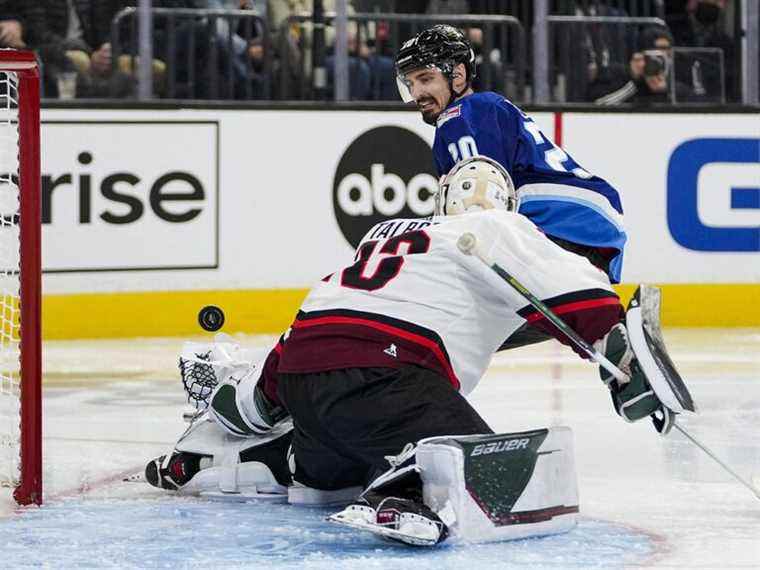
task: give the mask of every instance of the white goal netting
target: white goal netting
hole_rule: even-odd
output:
[[[0,484],[15,486],[18,482],[20,474],[19,444],[20,438],[20,323],[19,312],[20,298],[19,265],[20,255],[18,170],[19,166],[18,101],[18,77],[14,72],[0,71],[0,300]]]

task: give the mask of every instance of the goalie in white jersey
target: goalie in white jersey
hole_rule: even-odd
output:
[[[387,467],[387,456],[396,456],[406,444],[448,436],[470,436],[494,433],[464,397],[474,389],[503,340],[528,328],[567,341],[543,316],[480,261],[459,251],[457,241],[465,232],[475,234],[482,250],[551,308],[587,342],[596,344],[611,360],[630,371],[631,357],[621,319],[625,312],[606,275],[587,260],[554,244],[527,218],[517,213],[518,199],[508,174],[496,162],[479,156],[457,165],[444,180],[438,196],[437,215],[432,221],[388,223],[369,232],[357,250],[354,263],[323,278],[308,294],[293,324],[262,364],[221,382],[211,398],[210,417],[235,437],[258,437],[292,419],[292,480],[279,468],[272,467],[279,485],[288,486],[291,496],[307,489],[335,498],[352,499],[364,488],[361,499],[337,516],[337,520],[353,526],[380,529],[394,538],[417,544],[433,544],[445,539],[450,524],[458,524],[462,535],[467,536],[461,507],[453,520],[423,498],[418,468],[404,468],[404,457],[400,457],[389,475],[376,479]],[[634,374],[631,383],[620,385],[603,374],[612,391],[616,409],[630,421],[647,417],[661,405],[641,375]],[[148,465],[147,479],[159,487],[181,487],[198,472],[199,462],[189,463],[187,453],[178,452]],[[532,449],[532,462],[544,437],[565,443],[564,435],[541,429],[524,437],[490,440],[488,448],[467,437],[456,440],[459,449],[474,441],[472,456],[480,449]],[[577,512],[577,496],[566,490],[550,501],[565,505],[561,508],[541,504],[530,513],[540,512],[545,521]],[[494,529],[505,520],[524,522],[510,509],[506,516],[490,520]],[[282,439],[266,435],[264,448]],[[572,469],[572,457],[562,464],[562,469]]]

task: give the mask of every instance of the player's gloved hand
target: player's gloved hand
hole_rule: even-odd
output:
[[[629,342],[627,332],[623,323],[618,323],[611,329],[609,333],[595,344],[596,348],[608,359],[630,377],[630,381],[622,384],[605,369],[600,366],[600,377],[610,389],[613,405],[617,413],[627,421],[633,422],[662,411],[663,405],[651,387],[640,367]],[[661,434],[663,429],[672,427],[672,420],[671,425],[658,428],[655,422],[655,427]]]

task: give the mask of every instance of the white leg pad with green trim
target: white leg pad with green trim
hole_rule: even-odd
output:
[[[270,442],[282,436],[293,427],[289,420],[278,424],[270,433],[244,438],[231,436],[204,413],[196,419],[181,437],[175,446],[176,451],[181,451],[212,456],[212,466],[201,470],[186,484],[178,490],[180,493],[237,500],[245,500],[251,498],[270,498],[285,502],[287,498],[287,488],[279,483],[268,466],[263,463],[255,461],[240,463],[240,452]]]
[[[491,542],[567,532],[576,525],[579,504],[571,429],[566,427],[554,427],[525,432],[489,435],[433,437],[419,441],[416,460],[421,472],[424,502],[437,513],[448,527],[452,538],[469,542]]]

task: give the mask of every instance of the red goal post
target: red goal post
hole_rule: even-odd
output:
[[[2,484],[14,487],[13,497],[20,504],[42,504],[41,322],[41,223],[40,176],[40,75],[35,55],[30,52],[0,49],[0,199],[0,350],[0,476]]]

